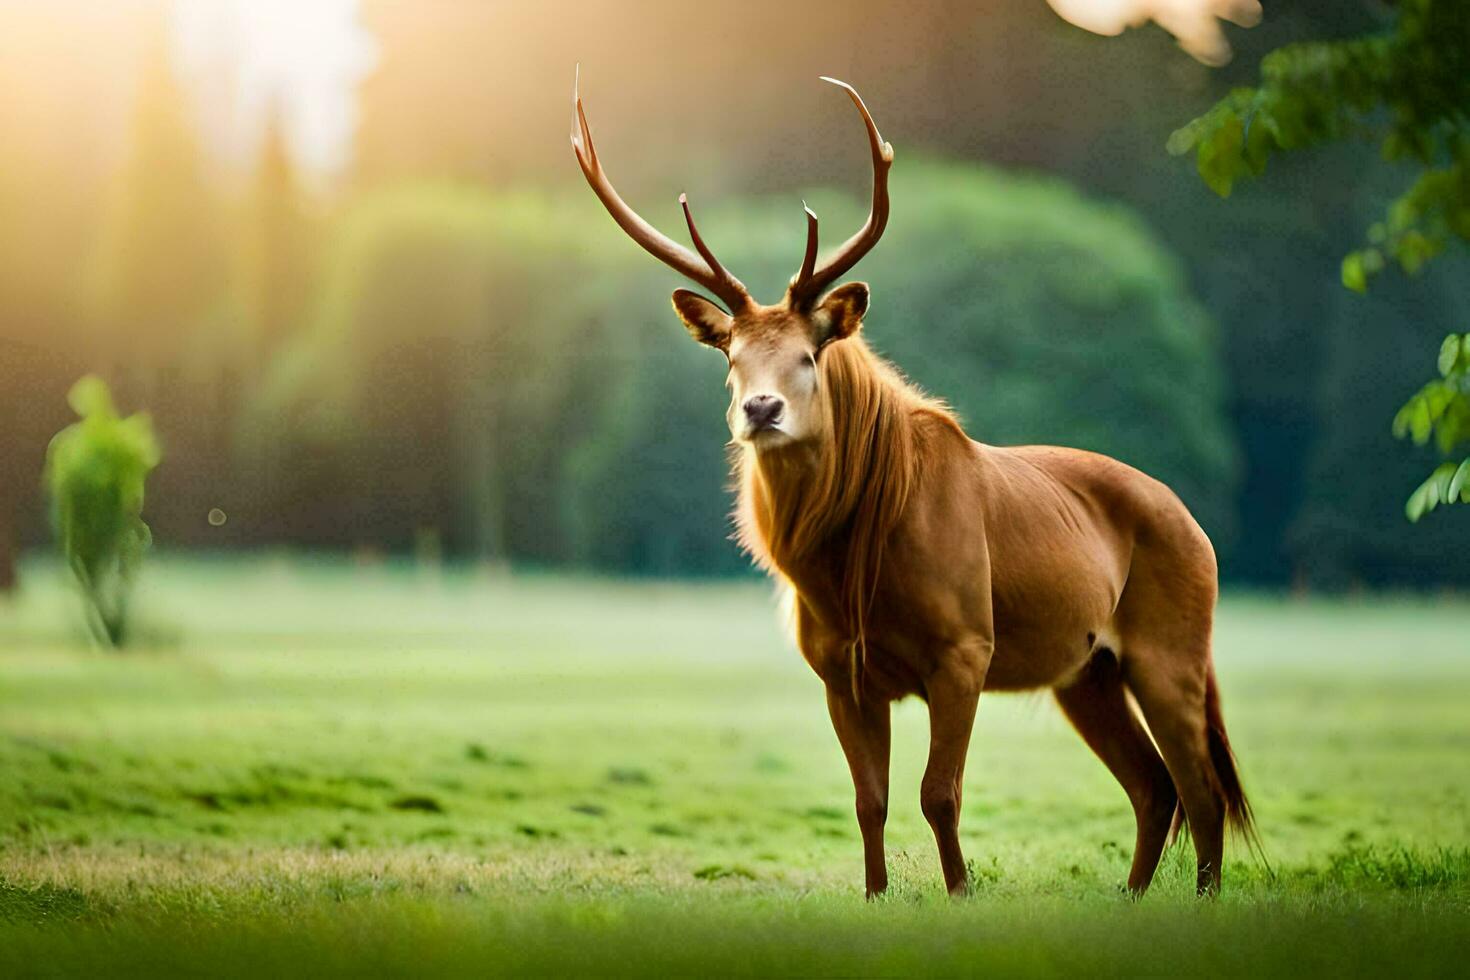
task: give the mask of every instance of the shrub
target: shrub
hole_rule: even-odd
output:
[[[118,648],[127,643],[129,595],[142,558],[151,541],[150,530],[141,517],[146,477],[160,462],[160,452],[147,414],[119,418],[105,382],[90,375],[75,383],[68,396],[69,404],[81,418],[55,435],[47,451],[45,482],[51,501],[53,522],[60,549],[77,580],[86,602],[88,624],[99,641]]]

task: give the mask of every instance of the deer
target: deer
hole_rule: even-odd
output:
[[[610,182],[595,148],[577,80],[573,92],[572,146],[586,181],[618,226],[643,249],[713,297],[678,288],[671,304],[690,336],[727,358],[730,400],[726,418],[734,450],[736,539],[756,563],[791,593],[797,647],[824,687],[829,715],[852,777],[869,900],[889,886],[883,836],[888,812],[891,704],[912,695],[927,703],[931,737],[919,804],[936,840],[945,887],[959,897],[972,887],[958,835],[966,760],[980,693],[1050,689],[1063,714],[1121,785],[1132,806],[1137,832],[1126,888],[1136,897],[1148,890],[1167,844],[1185,830],[1194,841],[1199,895],[1219,893],[1226,825],[1255,844],[1254,821],[1224,724],[1212,652],[1212,623],[1219,586],[1213,544],[1177,495],[1158,480],[1103,454],[1049,446],[994,447],[971,439],[945,404],[924,394],[871,349],[860,332],[871,299],[868,283],[838,281],[880,242],[891,212],[888,179],[895,156],[855,88],[823,75],[850,97],[866,129],[873,173],[871,209],[862,227],[820,262],[817,214],[804,205],[808,232],[802,261],[779,303],[764,306],[720,263],[696,227],[686,194],[678,197],[694,252],[664,235],[629,208]]]

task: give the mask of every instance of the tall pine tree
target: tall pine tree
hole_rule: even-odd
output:
[[[229,327],[228,213],[217,191],[219,172],[198,138],[193,107],[173,71],[168,19],[160,12],[140,78],[132,118],[129,153],[112,187],[110,204],[101,233],[92,316],[96,340],[90,366],[112,382],[120,400],[152,411],[166,459],[150,488],[152,498],[168,502],[152,524],[161,541],[198,544],[207,528],[204,518],[228,479],[228,445],[232,411],[237,402],[238,350]]]
[[[146,388],[156,387],[166,372],[198,352],[200,327],[220,310],[227,273],[223,207],[216,194],[209,161],[200,144],[188,101],[174,74],[170,56],[168,24],[160,16],[142,73],[133,113],[128,158],[114,184],[102,236],[94,314],[101,337],[99,346],[113,369]]]
[[[237,289],[246,324],[253,371],[258,372],[301,325],[309,294],[314,262],[314,233],[304,192],[292,161],[279,104],[275,104],[267,116],[263,138],[242,220],[242,236],[237,277]]]

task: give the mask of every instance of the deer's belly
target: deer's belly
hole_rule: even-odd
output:
[[[1100,584],[1092,588],[1073,588],[1052,596],[1040,597],[1021,605],[999,604],[995,610],[995,648],[985,686],[988,690],[1021,690],[1059,685],[1083,666],[1097,649],[1111,643],[1113,612],[1116,606],[1116,597],[1111,589]]]
[[[872,612],[864,650],[833,630],[826,641],[803,651],[812,667],[825,679],[860,674],[867,693],[889,699],[925,694],[926,683],[949,653],[957,638],[971,638],[992,633],[995,645],[984,683],[985,690],[1000,691],[1031,689],[1059,685],[1074,675],[1100,646],[1108,645],[1118,592],[1102,569],[1081,565],[1070,577],[1038,576],[1029,582],[1008,581],[1009,590],[991,595],[990,616],[983,615],[984,596],[965,589],[917,591],[910,589],[881,594]],[[837,610],[815,597],[803,601],[824,622],[836,622]]]
[[[998,638],[993,658],[986,678],[985,691],[1009,691],[1026,690],[1059,685],[1073,675],[1086,664],[1097,644],[1085,641],[1089,631],[1096,637],[1098,630],[1084,631],[1077,634],[1006,638]]]

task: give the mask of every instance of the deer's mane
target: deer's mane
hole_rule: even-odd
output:
[[[855,661],[865,654],[865,624],[879,580],[885,545],[904,512],[919,471],[921,442],[915,429],[918,417],[938,415],[958,430],[958,423],[943,404],[924,395],[868,347],[860,334],[832,343],[818,358],[818,383],[823,416],[823,436],[806,444],[757,454],[752,448],[742,449],[737,464],[739,499],[736,510],[737,540],[761,568],[787,579],[808,576],[813,569],[830,578],[840,591],[835,603],[845,621],[837,625],[852,645]]]

